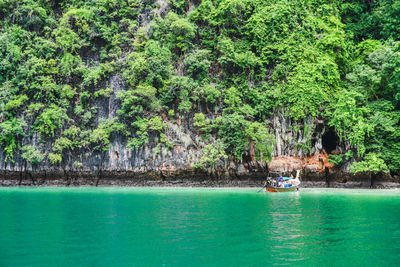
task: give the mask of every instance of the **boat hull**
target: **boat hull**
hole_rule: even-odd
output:
[[[268,192],[292,192],[297,190],[297,187],[296,186],[293,186],[284,188],[272,187],[267,187],[266,190]]]

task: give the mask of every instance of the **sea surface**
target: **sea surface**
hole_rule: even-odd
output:
[[[265,266],[278,265],[303,266],[400,266],[400,190],[392,190],[302,189],[298,192],[284,193],[263,193],[253,189],[198,189],[176,188],[0,188],[0,266],[240,266]]]

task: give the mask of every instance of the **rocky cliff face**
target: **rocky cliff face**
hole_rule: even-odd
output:
[[[134,150],[127,148],[127,141],[123,136],[116,134],[112,136],[110,148],[104,155],[98,152],[92,154],[82,151],[73,154],[67,157],[71,162],[78,161],[82,162],[82,167],[65,166],[64,162],[57,166],[51,165],[49,161],[45,161],[37,166],[32,167],[26,166],[20,155],[16,155],[15,162],[5,161],[4,153],[0,152],[1,185],[39,185],[110,185],[151,186],[260,186],[267,175],[287,175],[294,174],[296,170],[301,170],[303,186],[332,187],[399,187],[399,178],[388,175],[367,178],[363,175],[351,175],[347,163],[341,169],[328,162],[327,149],[330,153],[340,152],[342,148],[334,135],[327,134],[329,130],[322,121],[310,118],[304,122],[303,129],[295,130],[292,122],[278,112],[270,118],[271,127],[274,131],[275,139],[275,145],[272,160],[266,165],[256,160],[250,149],[246,150],[242,162],[229,161],[219,164],[217,170],[212,173],[202,170],[195,170],[191,167],[202,157],[202,149],[206,144],[194,129],[192,120],[179,120],[175,122],[165,121],[168,126],[166,132],[169,138],[177,141],[172,149],[158,145],[158,136],[151,136],[148,144],[138,149]],[[114,93],[107,103],[103,103],[102,108],[99,112],[99,117],[110,118],[115,117],[120,103],[115,98],[115,93],[119,90],[123,90],[124,82],[117,76],[110,79]],[[36,145],[38,140],[34,137],[27,137],[22,142],[26,144]],[[304,125],[308,125],[309,132],[304,132]],[[51,149],[51,142],[45,146]]]
[[[296,170],[301,170],[304,186],[347,186],[368,187],[392,183],[392,187],[398,185],[398,177],[378,176],[367,179],[349,174],[349,165],[345,164],[339,168],[328,162],[328,153],[344,153],[347,144],[339,142],[338,138],[323,119],[309,116],[299,121],[292,121],[284,108],[275,108],[266,120],[274,139],[272,159],[268,164],[256,159],[253,145],[245,149],[243,158],[238,160],[232,157],[219,161],[213,171],[193,169],[193,165],[198,163],[203,154],[203,150],[209,141],[203,139],[193,122],[194,113],[202,112],[210,120],[222,115],[216,111],[211,112],[208,107],[199,104],[190,113],[182,114],[175,120],[170,120],[163,110],[160,115],[166,126],[165,134],[169,140],[173,140],[173,147],[168,147],[159,143],[160,134],[150,133],[148,143],[137,149],[130,149],[127,145],[128,141],[123,135],[115,133],[111,136],[109,150],[102,152],[86,147],[69,152],[64,152],[62,163],[54,165],[47,159],[34,166],[30,166],[22,159],[20,151],[16,153],[13,161],[7,160],[4,151],[0,146],[0,184],[5,185],[25,184],[64,185],[68,184],[91,185],[105,184],[110,185],[156,185],[231,186],[259,186],[267,175],[287,175],[294,174]],[[118,117],[117,111],[121,108],[121,103],[117,96],[118,92],[127,90],[129,86],[120,73],[115,72],[106,80],[97,85],[100,88],[91,88],[92,91],[107,87],[113,91],[109,97],[96,99],[92,106],[98,107],[93,119],[93,128],[98,127],[101,118],[112,119]],[[137,30],[148,33],[152,19],[165,17],[169,10],[168,0],[157,0],[155,4],[156,8],[143,8],[137,18]],[[88,54],[81,58],[88,68],[99,67],[99,55]],[[39,138],[35,135],[22,137],[21,144],[39,147]],[[185,75],[184,61],[181,57],[174,65],[174,75],[181,77]],[[40,142],[40,149],[51,153],[54,139]],[[186,10],[187,14],[193,11],[200,1],[189,1]],[[213,62],[208,68],[216,73],[221,71],[221,64]],[[122,66],[126,59],[124,54],[117,60]],[[70,162],[81,162],[76,166]],[[212,72],[211,77],[217,78]]]
[[[83,150],[72,154],[68,160],[72,162],[81,161],[83,166],[75,169],[65,165],[66,171],[97,172],[100,168],[104,171],[144,173],[150,171],[172,172],[191,169],[191,166],[198,162],[202,155],[202,149],[206,144],[193,125],[192,116],[172,122],[168,120],[167,116],[162,116],[167,126],[166,134],[170,140],[174,140],[174,147],[170,149],[159,145],[157,135],[151,136],[147,145],[135,150],[127,148],[127,141],[122,135],[116,134],[112,136],[110,148],[103,156],[96,152],[89,154]],[[328,163],[326,150],[323,146],[323,137],[327,129],[322,122],[312,118],[305,119],[301,125],[285,117],[279,110],[268,119],[275,138],[272,162],[265,166],[256,160],[250,149],[245,152],[244,160],[237,162],[227,162],[219,165],[219,171],[228,171],[240,175],[253,172],[264,171],[287,174],[298,169],[303,169],[309,173],[325,172],[325,168],[330,168],[334,165]],[[118,92],[126,89],[126,84],[120,76],[116,75],[110,78],[108,82],[113,92],[106,101],[102,100],[97,103],[99,109],[95,118],[96,123],[102,118],[112,119],[117,116],[117,112],[120,107],[120,102],[115,98]],[[5,171],[19,172],[25,168],[21,155],[17,154],[14,162],[5,160],[4,150],[0,148],[0,170]],[[27,165],[28,171],[37,171],[41,170],[52,171],[64,171],[63,164],[56,166],[51,165],[47,160],[33,169]],[[38,145],[37,136],[27,137],[22,140],[22,144]],[[341,151],[334,136],[332,140],[328,140],[331,144],[330,150]],[[48,142],[44,145],[50,152],[52,143]],[[212,117],[219,114],[208,114]]]
[[[268,119],[275,138],[274,150],[272,160],[266,165],[256,160],[250,148],[246,150],[242,161],[236,162],[231,159],[218,164],[216,171],[211,173],[203,170],[195,170],[191,167],[202,157],[202,150],[206,144],[193,125],[193,121],[189,118],[172,122],[163,116],[164,121],[167,125],[166,133],[169,139],[175,141],[172,149],[159,145],[157,135],[150,136],[150,143],[138,149],[127,149],[127,139],[117,133],[112,136],[110,147],[104,154],[97,152],[92,153],[82,150],[65,157],[64,161],[58,165],[51,165],[47,159],[35,167],[27,166],[19,154],[15,155],[15,162],[5,161],[4,150],[0,150],[0,165],[2,185],[30,184],[55,185],[67,185],[71,184],[80,185],[150,185],[218,186],[259,186],[267,175],[287,175],[294,174],[297,169],[302,171],[303,186],[361,187],[382,186],[398,187],[398,177],[382,176],[366,179],[363,175],[358,176],[350,175],[348,165],[338,168],[328,162],[328,153],[341,152],[343,148],[338,139],[322,121],[315,118],[307,118],[300,124],[292,121],[284,116],[280,109]],[[115,98],[117,92],[125,89],[126,84],[120,76],[112,76],[109,81],[113,93],[108,100],[98,103],[99,109],[96,120],[115,117],[120,106],[119,101]],[[24,137],[23,144],[38,145],[37,137]],[[72,162],[77,161],[83,162],[81,167],[75,167],[64,163],[68,160]],[[44,146],[51,150],[51,142]]]

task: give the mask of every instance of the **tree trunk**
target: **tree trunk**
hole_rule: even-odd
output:
[[[47,173],[45,169],[44,172],[44,177],[42,181],[42,185],[43,184],[46,182],[47,178]]]
[[[25,160],[24,159],[24,163],[21,165],[20,176],[19,185],[18,183],[19,187],[22,183],[22,181],[25,175],[26,175],[25,171],[26,173],[26,164],[27,164]]]
[[[160,171],[160,176],[162,181],[164,182],[166,177],[165,176],[161,170]]]
[[[23,177],[23,173],[21,169],[20,173],[20,177],[18,185],[20,186],[22,182]]]
[[[33,175],[29,172],[27,172],[27,175],[30,176],[30,177],[32,181],[33,185],[35,185],[35,181]]]
[[[99,182],[102,177],[102,170],[100,169],[99,168],[97,176],[96,187],[98,186]]]
[[[67,170],[66,169],[65,167],[63,170],[64,174],[64,178],[65,177],[67,182],[66,186],[69,186],[70,184],[69,174]]]
[[[102,180],[102,167],[105,156],[105,152],[103,152],[101,156],[101,160],[99,165],[98,168],[98,172],[96,184],[96,188],[98,185],[101,178]]]
[[[329,172],[329,168],[327,167],[325,167],[325,176],[326,184],[328,188],[330,187]]]
[[[373,188],[374,186],[374,180],[375,176],[374,178],[375,174],[370,172],[369,171],[370,184],[370,188]]]

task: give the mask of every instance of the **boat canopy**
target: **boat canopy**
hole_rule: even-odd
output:
[[[289,177],[282,177],[284,181],[285,179],[285,181],[288,180],[293,179]],[[273,179],[278,179],[281,177],[276,177]]]

